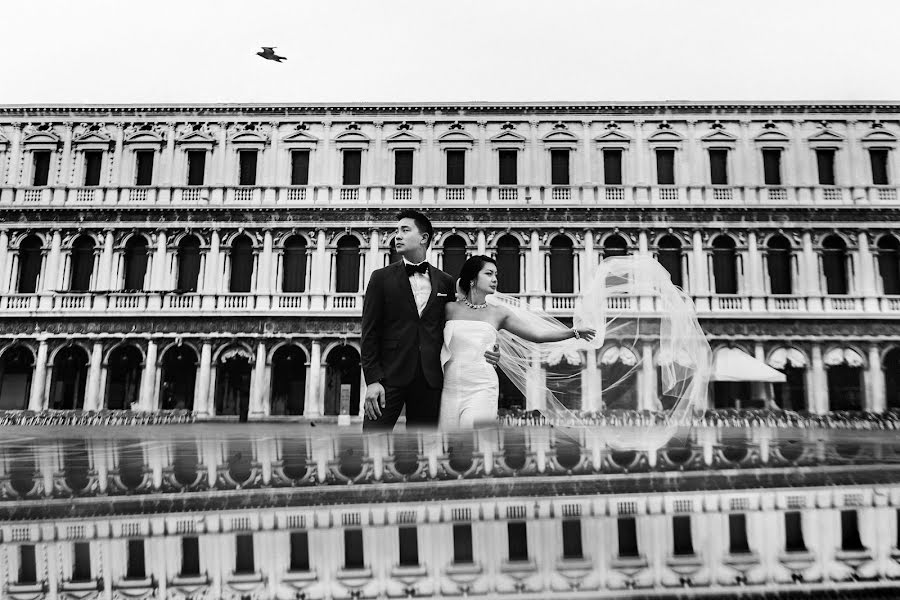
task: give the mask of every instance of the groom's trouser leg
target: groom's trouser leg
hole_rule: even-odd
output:
[[[408,389],[408,394],[406,402],[406,419],[408,427],[419,428],[437,428],[440,412],[441,389],[429,387],[420,364],[415,377]]]
[[[397,387],[385,386],[385,406],[381,410],[381,416],[373,420],[364,416],[363,423],[363,431],[391,431],[395,425],[401,413],[407,397],[407,387]]]

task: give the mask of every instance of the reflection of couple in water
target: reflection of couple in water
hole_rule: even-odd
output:
[[[657,362],[661,367],[662,389],[682,396],[675,404],[682,412],[705,391],[709,367],[709,347],[697,323],[691,302],[672,283],[664,269],[650,257],[623,257],[603,261],[575,304],[574,327],[568,327],[544,312],[496,291],[498,271],[496,262],[488,256],[471,256],[456,278],[425,262],[426,250],[434,235],[429,218],[413,209],[399,213],[394,247],[403,259],[373,272],[366,290],[362,322],[362,363],[366,384],[364,431],[391,431],[405,406],[407,426],[453,430],[497,423],[499,388],[495,365],[525,394],[532,406],[548,416],[575,426],[583,421],[567,407],[580,405],[581,398],[565,398],[568,393],[599,393],[630,383],[640,364],[631,365],[618,380],[599,382],[567,368],[554,371],[553,364],[579,364],[584,351],[594,352],[608,339],[623,344],[650,336],[657,341]],[[645,299],[654,306],[651,316],[638,317],[645,307],[634,305],[630,318],[608,314],[609,298],[618,296],[616,306]],[[575,377],[588,384],[584,390],[571,384]]]

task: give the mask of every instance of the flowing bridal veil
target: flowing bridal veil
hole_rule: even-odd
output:
[[[501,355],[499,368],[527,398],[526,409],[539,411],[547,422],[557,427],[588,427],[602,435],[607,445],[621,450],[657,448],[665,444],[689,421],[692,407],[705,407],[711,367],[711,351],[690,298],[672,282],[668,272],[651,257],[610,257],[600,263],[574,305],[574,326],[594,328],[598,333],[592,341],[577,339],[541,344],[529,342],[503,329],[498,337]],[[564,323],[514,297],[498,293],[487,296],[488,302],[506,305],[532,328],[568,329]],[[653,412],[630,412],[631,417],[614,426],[618,409],[648,409]],[[634,415],[640,415],[641,423],[636,425]]]

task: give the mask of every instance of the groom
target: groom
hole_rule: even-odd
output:
[[[394,246],[403,259],[372,273],[365,294],[362,321],[361,361],[367,386],[364,408],[363,431],[391,431],[405,405],[407,426],[430,428],[437,427],[443,379],[440,356],[445,318],[445,303],[455,300],[455,280],[425,261],[426,251],[433,238],[433,226],[424,214],[414,210],[404,210],[399,214]],[[485,356],[489,363],[497,364],[499,353],[488,351]]]

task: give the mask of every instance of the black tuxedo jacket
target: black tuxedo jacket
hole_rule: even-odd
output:
[[[445,319],[445,303],[455,299],[455,283],[451,276],[429,265],[429,274],[432,292],[420,318],[403,260],[372,272],[364,298],[362,321],[361,359],[366,383],[381,382],[384,386],[401,387],[412,383],[419,361],[429,386],[440,389],[444,385],[440,359]]]

